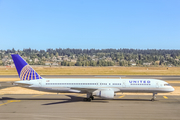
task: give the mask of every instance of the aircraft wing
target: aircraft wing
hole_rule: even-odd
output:
[[[78,87],[80,88],[76,87],[74,87],[70,89],[78,90],[84,93],[91,93],[99,89],[97,88],[84,88]]]
[[[85,93],[91,93],[97,90],[100,90],[111,89],[115,92],[119,92],[121,90],[118,88],[84,88],[74,87],[70,89],[78,90]]]

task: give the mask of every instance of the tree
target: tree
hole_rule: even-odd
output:
[[[76,66],[82,66],[82,63],[79,61],[77,61],[76,64]]]
[[[96,66],[96,62],[94,61],[90,61],[90,66]]]
[[[59,55],[57,51],[56,53],[56,57],[60,56]]]
[[[55,57],[54,56],[53,52],[51,55],[51,58]]]
[[[85,66],[90,66],[90,62],[88,61],[86,61],[85,64]]]
[[[0,61],[0,65],[3,65],[3,63],[1,59]]]

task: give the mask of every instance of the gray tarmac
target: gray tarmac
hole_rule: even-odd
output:
[[[165,96],[157,95],[156,101],[151,101],[152,95],[125,95],[115,96],[115,100],[104,100],[97,97],[92,102],[88,102],[82,101],[86,94],[62,94],[54,95],[56,94],[42,95],[32,95],[28,94],[20,95],[13,95],[7,94],[9,95],[0,95],[0,120],[30,120],[37,119],[47,120],[51,119],[56,120],[56,119],[61,120],[121,120],[119,119],[126,120],[145,120],[143,119],[150,120],[180,120],[180,96],[172,96],[174,95]],[[146,79],[148,78],[153,79],[172,80],[180,80],[180,76],[125,76],[125,78],[142,79]],[[85,77],[93,78],[97,77],[97,76],[44,76],[42,77],[53,78],[87,78]],[[0,88],[1,89],[8,87],[12,87],[12,85],[6,82],[0,82],[1,85]],[[180,83],[172,83],[171,86],[180,86]],[[10,78],[8,75],[3,78]],[[105,77],[100,76],[99,77]]]
[[[80,96],[76,95],[60,94],[58,95],[6,95],[0,96],[0,120],[30,120],[35,119],[50,120],[48,119],[57,120],[55,119],[62,120],[121,120],[119,119],[128,120],[154,120],[152,119],[160,120],[158,119],[165,120],[180,120],[180,96],[157,96],[156,101],[150,101],[151,96],[147,95],[137,95],[115,96],[115,100],[103,100],[99,98],[95,98],[92,102],[86,102],[82,101],[84,95]]]

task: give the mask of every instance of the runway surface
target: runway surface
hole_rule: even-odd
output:
[[[157,95],[156,101],[150,101],[152,97],[151,95],[125,95],[115,96],[115,100],[103,100],[97,97],[91,102],[85,102],[81,100],[86,97],[85,94],[62,94],[54,95],[56,94],[36,95],[26,94],[16,95],[18,94],[10,95],[3,95],[2,96],[0,92],[0,120],[25,120],[40,119],[47,120],[51,119],[56,120],[56,119],[61,120],[120,120],[118,119],[127,120],[150,120],[154,119],[159,120],[159,119],[166,120],[180,120],[180,96],[175,96],[171,95],[167,96]],[[124,80],[125,79],[151,79],[172,80],[176,80],[176,81],[180,80],[180,76],[123,76]],[[122,76],[79,76],[81,75],[75,76],[59,76],[53,75],[55,76],[42,76],[48,78],[93,78],[122,77]],[[8,87],[12,87],[12,85],[6,82],[0,82],[0,90]],[[19,76],[0,76],[0,78],[14,78]],[[180,83],[171,83],[172,86],[180,86]]]
[[[157,96],[156,101],[150,101],[151,96],[136,95],[116,96],[114,100],[103,100],[99,98],[95,98],[92,102],[86,102],[82,101],[84,95],[72,95],[60,94],[58,95],[6,95],[0,96],[0,119],[26,120],[39,119],[47,120],[51,119],[56,120],[56,119],[61,120],[117,120],[121,119],[126,120],[150,120],[155,119],[170,120],[179,120],[180,116],[180,96]]]

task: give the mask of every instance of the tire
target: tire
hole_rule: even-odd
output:
[[[88,102],[92,102],[90,101],[93,99],[89,98],[87,100]]]

